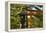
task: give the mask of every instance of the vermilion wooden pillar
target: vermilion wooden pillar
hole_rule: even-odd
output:
[[[28,28],[31,28],[32,26],[32,12],[28,11],[27,13],[28,13],[27,17],[28,21]]]

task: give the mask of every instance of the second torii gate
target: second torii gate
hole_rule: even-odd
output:
[[[19,14],[20,16],[20,18],[21,28],[25,28],[29,26],[26,25],[27,19],[27,11],[23,11]]]

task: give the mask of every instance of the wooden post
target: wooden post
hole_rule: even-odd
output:
[[[28,13],[28,17],[27,15],[28,21],[28,28],[31,28],[32,26],[32,14],[29,10]]]

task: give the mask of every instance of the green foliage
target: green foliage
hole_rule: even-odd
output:
[[[22,4],[11,4],[10,7],[10,20],[11,26],[10,24],[11,28],[11,29],[20,28],[20,18],[18,14],[25,10],[26,10],[26,6]],[[18,7],[18,5],[19,5],[19,6]]]
[[[38,28],[43,27],[43,14],[38,14],[40,15],[33,15],[37,18],[32,18],[33,25],[31,26],[36,28],[40,27]]]

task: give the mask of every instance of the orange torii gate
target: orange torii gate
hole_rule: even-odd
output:
[[[32,15],[36,15],[44,12],[40,10],[29,10],[27,11],[23,11],[19,14],[20,16],[21,17],[22,17],[20,22],[21,22],[22,25],[21,28],[26,28],[24,27],[31,28],[32,26]],[[25,21],[25,15],[27,19]],[[26,26],[25,24],[26,22]]]
[[[36,15],[44,12],[40,10],[31,10],[27,12],[28,14],[27,18],[28,16],[28,28],[31,28],[32,26],[32,15]]]

